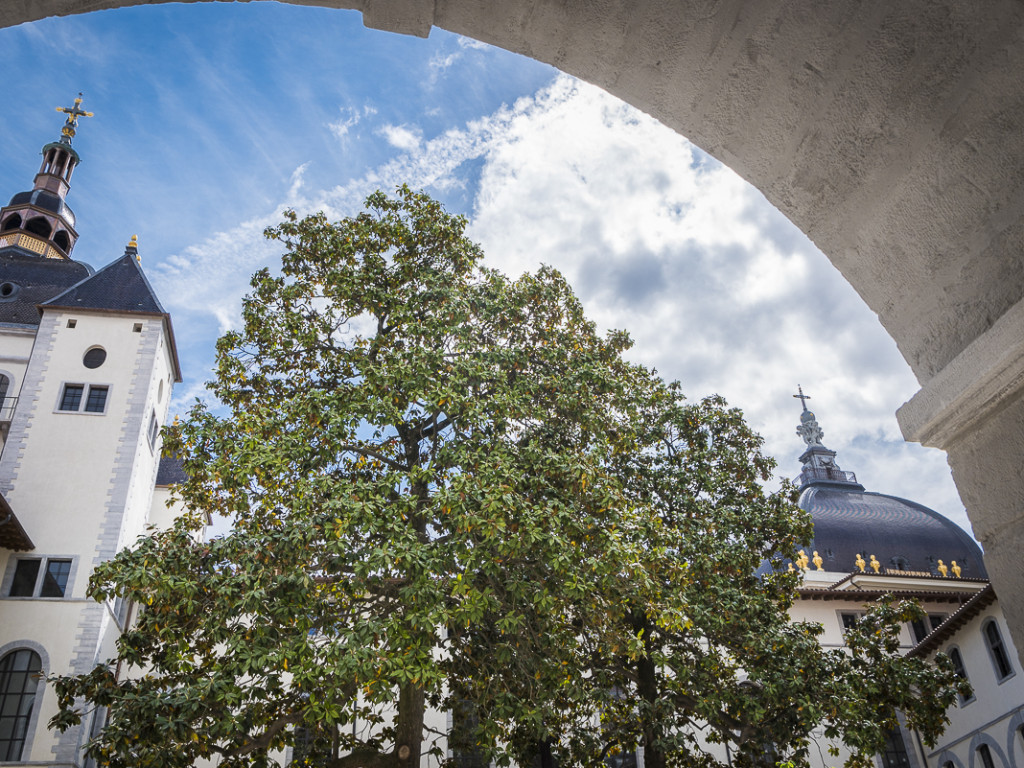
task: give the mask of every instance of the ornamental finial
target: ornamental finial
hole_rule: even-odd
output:
[[[57,107],[56,110],[67,115],[65,123],[61,130],[61,142],[70,145],[76,133],[78,117],[91,117],[94,113],[81,110],[80,106],[83,100],[81,91],[78,96],[74,101],[73,107]]]
[[[855,561],[855,564],[861,573],[865,572],[865,568],[867,564],[863,557],[861,553],[857,553]]]
[[[951,563],[951,569],[953,573],[955,578],[959,579],[961,577],[962,569],[954,559]]]
[[[942,559],[938,559],[937,564],[937,569],[942,577],[948,577],[948,567],[944,564]]]
[[[800,418],[800,424],[797,429],[796,434],[801,437],[808,446],[820,446],[824,435],[822,430],[817,422],[814,414],[806,406],[806,400],[811,399],[802,392],[802,387],[798,385],[798,394],[792,396],[801,400],[803,409]]]

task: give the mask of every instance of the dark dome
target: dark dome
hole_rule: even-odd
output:
[[[948,567],[954,559],[960,567],[964,578],[987,578],[980,548],[964,530],[927,507],[899,497],[864,491],[862,486],[853,484],[811,483],[802,489],[798,506],[811,513],[814,524],[814,537],[811,547],[825,560],[824,569],[832,571],[854,571],[857,554],[861,554],[866,561],[873,554],[885,569],[929,572],[936,574],[939,559]]]
[[[75,224],[75,215],[68,205],[56,194],[43,189],[36,189],[15,194],[11,199],[8,207],[23,205],[33,205],[63,217],[72,228]]]

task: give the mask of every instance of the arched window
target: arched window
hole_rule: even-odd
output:
[[[969,682],[961,652],[957,647],[952,647],[947,653],[953,665],[956,675],[960,678]],[[962,705],[974,700],[973,694],[968,697],[958,695],[959,703]]]
[[[54,235],[53,240],[54,244],[66,253],[68,250],[70,243],[70,239],[68,234],[65,230],[60,230]]]
[[[25,225],[24,229],[35,234],[48,239],[52,231],[52,227],[46,219],[40,216],[28,220]]]
[[[993,618],[983,625],[983,632],[996,673],[997,679],[1001,681],[1013,675],[1013,668],[1011,664],[997,624]]]
[[[910,768],[910,762],[901,730],[898,725],[888,732],[884,751],[880,755],[881,761],[883,768]]]
[[[981,764],[981,768],[995,768],[994,762],[991,753],[989,746],[986,744],[981,744],[977,749],[977,753],[980,759]]]
[[[6,654],[0,661],[0,761],[20,761],[32,713],[36,693],[42,669],[41,659],[35,652],[27,649],[19,649]]]
[[[22,223],[22,219],[20,215],[16,214],[13,214],[4,221],[2,227],[0,227],[0,231],[5,231],[16,230],[20,228]]]

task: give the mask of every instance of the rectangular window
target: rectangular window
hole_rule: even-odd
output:
[[[65,384],[58,407],[58,411],[75,412],[104,413],[108,397],[109,387],[105,385],[99,385]]]
[[[946,614],[929,614],[924,618],[911,622],[912,633],[916,643],[922,642],[929,634],[937,629],[946,618]]]
[[[1003,643],[999,629],[994,620],[989,620],[983,627],[983,632],[988,645],[997,678],[1000,682],[1013,674],[1013,669]]]
[[[71,568],[71,560],[48,560],[40,592],[40,597],[64,597]]]
[[[85,412],[102,413],[105,411],[105,406],[108,392],[108,388],[104,386],[90,386],[87,400],[85,406]]]
[[[13,581],[9,592],[10,596],[23,597],[29,597],[33,596],[41,561],[38,559],[23,559],[17,561],[16,568]]]
[[[26,558],[17,560],[8,596],[15,597],[65,597],[73,562],[71,558]]]
[[[856,625],[864,614],[861,612],[845,612],[840,614],[840,618],[842,625],[842,630],[844,634]]]
[[[78,411],[84,390],[84,386],[78,385],[66,384],[64,389],[60,404],[59,409],[65,411]]]

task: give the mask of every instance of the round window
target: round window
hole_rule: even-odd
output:
[[[100,367],[104,362],[106,358],[106,351],[101,347],[95,347],[88,350],[85,354],[83,359],[83,363],[87,368],[92,369]]]
[[[0,283],[0,301],[7,300],[13,300],[19,291],[19,287],[17,284],[7,281]]]

